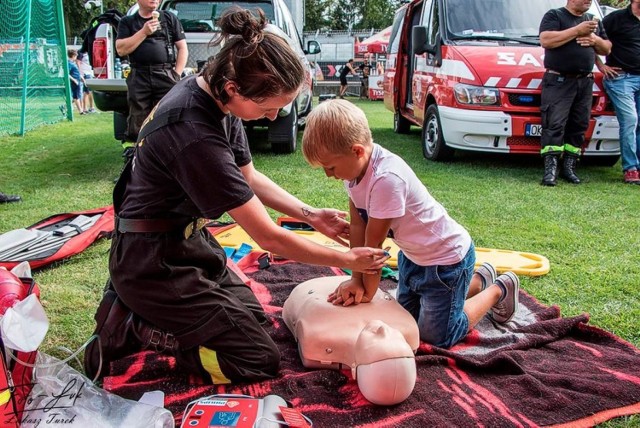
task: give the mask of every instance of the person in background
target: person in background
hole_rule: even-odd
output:
[[[123,145],[126,159],[132,155],[132,149],[137,138],[141,125],[156,104],[180,79],[188,58],[188,50],[182,25],[174,14],[164,11],[156,11],[159,4],[159,0],[137,0],[139,10],[135,13],[122,18],[118,27],[116,45],[117,54],[121,57],[129,56],[131,70],[127,79],[129,115],[127,121],[126,140]]]
[[[368,59],[365,58],[362,64],[359,65],[358,69],[361,74],[361,88],[360,99],[369,99],[369,78],[371,70],[371,66]]]
[[[87,54],[83,52],[79,51],[76,63],[83,79],[83,107],[85,113],[95,113],[93,94],[87,84],[87,80],[94,77],[93,70],[89,63]]]
[[[21,197],[17,195],[9,195],[2,192],[0,192],[0,203],[8,203],[17,202],[21,201]]]
[[[327,176],[342,180],[349,196],[350,214],[350,242],[352,246],[380,247],[389,236],[400,249],[398,256],[398,283],[397,300],[417,321],[421,340],[435,346],[448,348],[459,342],[488,313],[495,322],[506,323],[512,319],[518,308],[519,279],[512,271],[496,277],[495,267],[486,262],[474,273],[476,257],[474,243],[467,230],[449,216],[445,208],[433,198],[424,185],[404,160],[373,142],[365,113],[354,104],[341,100],[330,100],[320,104],[309,114],[303,137],[303,154],[309,165],[322,167]],[[355,271],[350,279],[340,284],[328,299],[333,304],[346,306],[370,302],[379,287],[380,275],[363,275]]]
[[[353,65],[354,60],[350,58],[342,68],[339,75],[340,82],[340,86],[339,97],[343,99],[348,87],[347,77],[349,73],[355,75],[356,71]]]
[[[85,113],[83,105],[83,79],[79,70],[76,62],[78,54],[75,49],[70,49],[67,51],[68,57],[68,61],[70,85],[72,101],[78,111],[79,114],[84,115]]]
[[[640,50],[640,0],[631,0],[628,7],[612,12],[603,19],[603,26],[612,45],[611,52],[606,59],[606,66],[597,56],[596,63],[599,69],[604,75],[604,87],[613,104],[619,124],[619,136],[623,177],[625,183],[636,184],[640,185]]]
[[[550,10],[543,16],[539,28],[541,46],[545,49],[544,65],[546,69],[542,82],[541,109],[542,132],[541,139],[541,154],[544,160],[544,172],[541,184],[545,186],[555,186],[557,182],[559,163],[561,156],[563,160],[561,176],[574,185],[582,182],[576,174],[577,164],[590,118],[592,102],[593,70],[596,55],[607,55],[612,47],[601,24],[587,13],[592,0],[567,0],[565,7]]]
[[[277,225],[270,217],[265,206],[308,223],[316,230],[339,242],[348,239],[348,224],[344,219],[345,213],[331,209],[319,209],[306,205],[254,168],[242,120],[275,119],[280,109],[297,98],[307,74],[297,53],[278,35],[268,31],[266,15],[258,8],[256,17],[251,11],[234,6],[224,12],[219,21],[220,34],[213,44],[222,46],[220,52],[205,65],[201,74],[183,79],[159,102],[142,127],[132,160],[127,163],[114,190],[115,225],[109,261],[111,287],[104,295],[96,314],[96,332],[102,340],[91,342],[85,353],[85,369],[90,379],[111,361],[144,348],[173,352],[179,366],[215,384],[259,380],[276,376],[280,362],[279,350],[262,325],[269,321],[251,288],[228,266],[225,251],[204,226],[208,219],[217,219],[226,212],[267,252],[302,262],[349,268],[359,272],[377,273],[389,257],[379,248],[353,248],[346,252],[323,247]]]

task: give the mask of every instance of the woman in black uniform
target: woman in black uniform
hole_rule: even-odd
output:
[[[248,286],[228,268],[224,251],[203,226],[203,218],[215,219],[227,212],[263,249],[301,262],[340,267],[372,273],[379,269],[387,258],[381,249],[354,248],[344,253],[319,246],[275,224],[268,215],[264,205],[310,224],[317,230],[338,241],[348,237],[348,227],[343,213],[332,209],[316,209],[304,204],[254,168],[242,121],[266,117],[273,120],[281,108],[295,100],[306,74],[299,57],[282,38],[265,30],[266,20],[262,11],[257,18],[247,10],[232,8],[218,22],[222,33],[215,43],[224,43],[220,53],[206,65],[201,75],[182,80],[160,102],[145,121],[139,136],[134,158],[123,173],[114,191],[114,202],[117,218],[109,265],[111,281],[96,314],[98,341],[94,341],[85,351],[85,369],[89,377],[100,376],[110,361],[144,348],[169,351],[175,356],[179,365],[218,384],[268,378],[277,375],[280,358],[278,349],[261,325],[267,321],[261,306]]]

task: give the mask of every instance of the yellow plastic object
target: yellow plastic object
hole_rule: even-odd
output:
[[[223,228],[217,231],[213,230],[216,239],[221,246],[237,249],[244,243],[250,245],[253,251],[265,251],[249,236],[247,232],[238,225],[234,225],[233,227]],[[345,252],[349,250],[349,248],[341,245],[317,231],[293,230],[291,231],[302,236],[322,246]],[[389,253],[392,255],[387,262],[390,267],[397,268],[397,257],[399,249],[391,239],[385,239],[383,248],[390,247]]]
[[[476,247],[476,267],[480,266],[483,262],[487,262],[491,263],[499,274],[503,273],[507,271],[511,271],[519,275],[530,276],[539,276],[547,274],[550,269],[550,264],[548,259],[541,255],[532,253],[486,248]]]
[[[476,268],[484,262],[490,262],[496,269],[499,274],[507,271],[511,271],[519,275],[530,276],[540,276],[549,272],[550,268],[549,260],[544,256],[531,253],[515,251],[476,247]],[[233,226],[212,231],[221,246],[237,249],[244,243],[250,245],[253,251],[265,252],[238,224]],[[292,231],[320,245],[340,251],[347,251],[347,248],[316,231],[294,230]],[[388,265],[393,268],[397,268],[399,247],[390,239],[385,239],[383,247],[390,247],[391,257],[388,261]]]

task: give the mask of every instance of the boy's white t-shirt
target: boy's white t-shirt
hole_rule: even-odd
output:
[[[370,161],[364,176],[360,182],[345,181],[345,186],[351,200],[362,215],[380,219],[391,219],[391,237],[408,259],[421,266],[448,265],[460,262],[469,250],[471,243],[471,238],[467,230],[449,216],[444,207],[432,197],[424,185],[402,158],[374,143]]]

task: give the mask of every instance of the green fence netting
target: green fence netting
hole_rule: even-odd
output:
[[[71,110],[62,0],[0,0],[0,135],[15,134],[23,135],[27,131],[41,125],[56,122],[66,118],[71,119]]]

